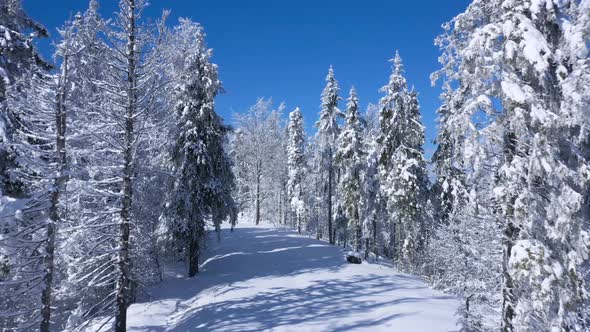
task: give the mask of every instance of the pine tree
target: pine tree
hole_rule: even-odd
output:
[[[119,2],[119,11],[109,25],[97,22],[96,3],[91,1],[90,15],[86,18],[88,23],[88,46],[85,50],[89,59],[86,75],[83,80],[86,84],[83,98],[86,102],[86,114],[78,120],[83,123],[92,115],[92,123],[85,123],[86,138],[91,140],[93,149],[80,159],[86,172],[73,183],[73,189],[80,190],[79,205],[80,224],[69,237],[78,240],[80,244],[71,252],[72,260],[76,262],[69,276],[81,290],[76,309],[71,315],[69,325],[79,328],[91,323],[99,317],[108,318],[103,324],[113,324],[116,331],[124,331],[126,324],[126,310],[133,299],[138,281],[133,275],[133,254],[136,238],[134,233],[139,227],[133,214],[136,210],[133,195],[143,171],[138,156],[144,155],[146,126],[159,100],[161,83],[155,55],[157,39],[149,28],[145,28],[139,23],[146,4],[143,0],[125,0]],[[92,26],[93,22],[101,25],[97,27]]]
[[[587,80],[577,68],[584,68],[588,53],[587,34],[582,33],[588,6],[587,1],[566,1],[558,3],[546,1],[474,1],[466,12],[457,17],[443,39],[445,75],[455,89],[453,95],[456,99],[454,115],[447,120],[467,129],[456,135],[465,152],[463,163],[473,165],[467,181],[480,186],[470,188],[479,197],[484,191],[493,192],[498,206],[488,210],[503,228],[503,254],[502,271],[503,281],[502,330],[507,331],[530,329],[583,330],[587,328],[587,314],[583,304],[587,302],[584,272],[588,257],[587,243],[588,225],[583,206],[588,184],[582,172],[587,156],[583,154],[587,133],[579,134],[585,120],[574,123],[570,119],[581,119],[588,113],[585,102],[568,103],[573,93],[577,101],[588,100],[583,95],[587,89],[571,90],[567,83]],[[482,157],[499,156],[484,161]]]
[[[336,144],[340,130],[338,122],[342,115],[341,111],[338,108],[338,103],[341,98],[338,96],[339,91],[338,84],[335,78],[333,68],[330,67],[326,80],[326,86],[323,91],[321,97],[321,105],[320,118],[316,124],[318,131],[316,135],[322,156],[321,172],[327,175],[325,187],[325,193],[327,217],[328,238],[331,244],[335,244],[335,229],[333,223],[334,189],[336,178],[336,167],[334,163],[334,157],[336,150]]]
[[[426,220],[422,202],[425,201],[427,182],[422,146],[424,142],[424,129],[421,120],[416,93],[407,89],[407,84],[403,74],[403,67],[401,58],[397,52],[393,62],[393,71],[388,84],[380,90],[386,94],[380,101],[381,109],[380,113],[381,131],[378,139],[381,149],[379,156],[379,174],[382,193],[387,200],[387,207],[390,218],[389,233],[389,240],[390,254],[399,265],[408,267],[411,263],[415,269],[420,263],[419,257],[424,250],[426,238]]]
[[[288,154],[288,174],[287,191],[292,213],[295,217],[297,230],[301,234],[305,209],[303,197],[303,184],[305,173],[305,159],[304,140],[305,134],[303,124],[303,118],[302,113],[298,107],[294,111],[289,114],[287,154]]]
[[[378,142],[378,138],[380,133],[379,109],[378,105],[370,103],[367,108],[365,119],[367,124],[364,131],[365,150],[367,151],[365,180],[363,184],[363,195],[365,202],[363,224],[363,232],[365,235],[365,258],[369,258],[369,253],[372,252],[375,256],[379,255],[381,245],[383,242],[381,237],[382,233],[383,220],[388,219],[384,217],[384,208],[380,191],[380,186],[378,174],[379,165],[378,160],[380,149]]]
[[[364,123],[359,111],[359,102],[354,86],[350,91],[347,106],[346,121],[338,140],[338,149],[335,155],[335,159],[341,171],[340,186],[339,190],[342,197],[342,203],[346,217],[349,223],[348,228],[352,231],[354,242],[354,247],[356,251],[360,251],[362,243],[361,209],[363,204],[363,181],[365,170],[365,160],[366,156],[364,139],[363,135]]]
[[[40,24],[31,19],[24,11],[20,0],[2,0],[0,4],[0,134],[0,196],[23,196],[26,190],[14,175],[12,171],[18,167],[16,160],[15,152],[11,148],[12,136],[18,122],[15,118],[6,102],[7,96],[7,89],[17,81],[22,75],[26,75],[32,68],[49,69],[49,65],[39,56],[34,46],[34,39],[49,37],[47,30]]]
[[[214,100],[221,88],[221,83],[217,77],[217,66],[209,61],[213,51],[207,48],[204,39],[205,35],[201,26],[188,20],[181,20],[180,24],[175,30],[173,40],[178,58],[178,82],[175,89],[175,107],[177,128],[175,132],[176,138],[171,155],[174,174],[177,174],[172,192],[168,195],[168,205],[171,210],[167,219],[167,228],[182,245],[187,259],[189,277],[193,277],[198,271],[198,260],[205,232],[206,219],[211,217],[216,225],[223,219],[234,213],[233,201],[229,194],[233,188],[233,175],[228,157],[224,149],[228,128],[222,124],[222,119],[214,112]]]
[[[41,293],[44,280],[43,251],[50,246],[45,231],[46,205],[47,201],[46,178],[42,171],[49,169],[47,161],[40,158],[51,156],[46,151],[52,147],[45,133],[52,130],[52,118],[44,118],[49,112],[53,92],[46,83],[50,78],[45,72],[50,67],[37,53],[33,44],[35,39],[48,36],[46,29],[38,23],[29,18],[22,8],[21,1],[0,1],[0,295],[0,330],[31,329],[38,325],[41,317]],[[27,112],[33,112],[24,91],[34,91],[40,93],[29,97],[44,101],[36,117],[27,117]],[[36,131],[43,118],[48,121],[43,125],[43,131]],[[36,175],[40,175],[40,181],[31,180]]]

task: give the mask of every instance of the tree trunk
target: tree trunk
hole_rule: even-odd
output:
[[[46,246],[46,251],[44,259],[45,270],[43,287],[42,292],[42,315],[40,327],[40,332],[47,332],[50,330],[51,310],[51,301],[54,271],[54,257],[56,236],[57,228],[61,220],[59,213],[59,204],[61,193],[65,191],[67,179],[67,163],[66,144],[65,140],[66,128],[65,92],[68,72],[68,57],[66,53],[63,58],[62,71],[58,81],[56,101],[56,149],[58,168],[58,174],[54,182],[54,186],[51,193],[51,203],[49,211],[49,216],[50,220],[47,225],[46,230],[47,239]]]
[[[197,235],[193,234],[193,236],[191,236],[187,250],[187,259],[189,267],[188,277],[194,277],[199,271],[199,245]]]
[[[121,215],[119,261],[119,279],[117,283],[116,296],[116,305],[115,332],[122,332],[126,331],[126,310],[128,306],[130,275],[129,246],[132,198],[133,161],[134,121],[136,110],[136,88],[137,84],[136,71],[136,33],[135,0],[127,0],[129,8],[129,17],[127,39],[128,37],[127,52],[127,99],[124,133],[124,154],[123,183],[122,188],[123,194]]]
[[[520,230],[511,223],[508,223],[507,227],[505,228],[503,242],[503,263],[502,267],[503,271],[503,279],[504,283],[502,291],[503,298],[502,315],[502,332],[510,332],[515,331],[512,322],[515,315],[514,308],[515,303],[514,286],[514,282],[511,275],[508,270],[508,264],[511,254],[511,250],[514,244],[515,238],[519,231]]]
[[[258,225],[259,225],[260,219],[260,174],[257,174],[256,181],[256,189],[255,208],[255,224]]]
[[[214,220],[215,230],[217,237],[218,244],[221,240],[221,221],[219,217],[214,212],[214,217],[212,218],[216,218]]]
[[[358,206],[356,206],[354,211],[355,225],[355,248],[357,252],[360,252],[361,248],[361,241],[362,233],[358,208]]]
[[[377,218],[375,213],[373,216],[372,222],[373,234],[373,253],[376,255],[374,256],[378,256],[377,241]]]
[[[335,234],[333,228],[332,204],[332,185],[333,177],[332,156],[330,150],[328,176],[328,187],[327,206],[328,218],[328,222],[329,244],[335,244]]]
[[[514,292],[514,281],[509,271],[508,265],[512,248],[520,230],[514,223],[514,198],[510,198],[507,208],[506,215],[501,217],[506,224],[503,236],[503,262],[502,266],[503,280],[503,285],[502,294],[503,298],[502,311],[502,332],[510,332],[514,331],[514,327],[512,321],[515,315],[514,309],[516,300]],[[517,139],[515,133],[509,132],[504,136],[504,147],[505,163],[511,163],[516,151],[516,145]]]
[[[279,198],[278,202],[279,208],[279,224],[283,224],[283,205],[282,190],[279,190]]]

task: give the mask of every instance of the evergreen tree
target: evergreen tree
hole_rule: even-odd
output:
[[[380,101],[381,109],[380,114],[381,130],[378,140],[381,148],[379,156],[379,176],[381,180],[381,190],[387,201],[387,207],[390,219],[389,232],[389,253],[399,265],[417,267],[420,263],[419,258],[424,249],[426,238],[426,220],[423,205],[425,198],[427,183],[425,164],[422,147],[424,143],[424,129],[421,120],[416,93],[407,89],[407,84],[403,74],[403,67],[401,58],[397,52],[393,62],[393,71],[388,84],[380,90],[386,94]]]
[[[45,224],[46,216],[44,207],[47,202],[46,173],[41,173],[50,168],[42,157],[50,157],[51,142],[45,134],[53,128],[53,118],[44,118],[52,110],[50,102],[54,92],[46,83],[50,78],[45,71],[51,67],[38,54],[34,46],[34,41],[39,38],[48,37],[47,29],[26,15],[19,0],[0,1],[0,295],[0,330],[32,329],[38,325],[41,319],[41,294],[45,280],[43,253],[49,246]],[[25,117],[27,113],[33,111],[27,101],[38,98],[44,102],[36,117]],[[35,91],[41,95],[26,96],[25,92]],[[36,175],[40,177],[39,182],[31,179]],[[38,131],[38,125],[43,125],[43,131]]]
[[[168,196],[169,215],[166,219],[168,231],[182,244],[187,260],[189,277],[193,277],[198,271],[198,260],[205,232],[206,219],[211,217],[216,225],[223,219],[234,214],[233,201],[229,195],[233,187],[233,176],[230,162],[224,148],[228,130],[214,110],[214,100],[221,88],[221,84],[217,77],[217,66],[210,62],[212,51],[206,47],[202,27],[188,20],[181,20],[180,24],[175,30],[173,41],[179,56],[178,81],[175,90],[175,108],[177,125],[175,143],[171,154],[173,171],[177,175],[172,192]]]
[[[361,247],[362,232],[361,217],[361,210],[363,206],[363,180],[365,172],[365,160],[366,156],[364,139],[363,134],[363,120],[359,112],[359,102],[354,86],[350,91],[350,95],[348,99],[346,117],[346,121],[338,140],[338,149],[335,155],[335,159],[341,171],[340,186],[339,190],[341,193],[344,212],[349,223],[348,228],[352,231],[354,247],[356,251],[360,251]]]
[[[305,208],[303,197],[303,184],[305,173],[305,159],[304,140],[305,134],[303,124],[303,117],[299,108],[297,108],[289,114],[287,155],[288,153],[288,174],[287,191],[292,213],[295,217],[297,230],[300,234],[302,231]]]
[[[322,157],[321,172],[326,175],[325,192],[327,219],[327,227],[329,242],[335,245],[335,229],[333,223],[334,190],[336,178],[336,166],[334,163],[334,158],[338,136],[340,132],[338,121],[342,118],[342,114],[338,107],[338,103],[341,98],[338,96],[339,91],[338,84],[335,78],[333,68],[330,67],[326,80],[326,85],[321,96],[321,105],[320,118],[316,124],[318,131],[316,134]]]
[[[587,328],[587,313],[585,309],[587,287],[584,278],[588,255],[588,224],[584,206],[588,183],[582,175],[587,159],[585,152],[587,133],[581,133],[587,113],[587,89],[572,90],[568,83],[587,80],[583,69],[588,60],[587,28],[587,1],[566,1],[557,3],[548,1],[474,1],[464,13],[457,17],[442,39],[444,75],[454,89],[448,89],[456,101],[452,115],[444,121],[463,129],[456,135],[458,146],[464,149],[462,163],[473,166],[468,175],[472,195],[483,197],[484,191],[493,192],[497,206],[487,210],[503,228],[502,297],[502,330],[515,331],[532,329],[583,330]],[[572,94],[578,102],[570,104]]]
[[[34,68],[43,69],[49,69],[49,65],[39,56],[34,46],[34,40],[49,36],[47,30],[40,24],[31,19],[24,11],[20,0],[1,0],[0,5],[0,196],[24,196],[26,191],[19,182],[17,177],[12,173],[18,168],[17,157],[14,150],[10,146],[13,140],[12,135],[19,121],[15,117],[6,101],[8,88],[16,83],[18,79]]]

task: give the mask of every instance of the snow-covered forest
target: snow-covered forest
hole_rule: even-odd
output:
[[[425,133],[417,91],[405,77],[403,54],[392,53],[391,72],[384,72],[380,98],[363,110],[354,86],[339,86],[336,68],[327,68],[324,91],[318,91],[319,114],[312,120],[301,111],[262,97],[230,119],[222,119],[215,110],[215,98],[224,91],[203,26],[186,18],[172,23],[167,10],[159,17],[145,16],[146,0],[120,0],[118,12],[107,18],[99,14],[99,0],[90,0],[86,11],[73,15],[53,38],[54,56],[46,60],[35,47],[36,40],[49,37],[48,29],[25,14],[20,0],[0,0],[0,331],[127,331],[130,308],[152,288],[166,281],[168,268],[180,261],[191,284],[198,285],[203,258],[220,241],[251,241],[254,235],[239,224],[265,225],[299,233],[301,242],[315,240],[310,246],[344,247],[352,261],[361,260],[367,274],[376,273],[371,264],[382,262],[386,268],[422,278],[433,288],[457,299],[458,307],[452,320],[461,331],[590,331],[590,0],[476,0],[444,26],[435,41],[440,50],[439,69],[431,75],[432,84],[441,87],[436,150],[431,158],[424,153]],[[313,131],[305,130],[305,123],[315,123]]]

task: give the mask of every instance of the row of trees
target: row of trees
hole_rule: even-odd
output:
[[[364,250],[367,255],[371,252],[392,258],[399,264],[415,264],[412,255],[425,250],[428,224],[428,211],[422,203],[428,201],[428,180],[423,150],[424,134],[416,93],[410,89],[404,77],[401,57],[396,53],[389,82],[381,89],[385,96],[379,101],[378,111],[365,115],[361,114],[359,100],[354,86],[350,90],[345,112],[339,109],[340,91],[332,67],[328,72],[325,88],[321,95],[321,110],[316,125],[317,131],[314,137],[306,138],[302,111],[298,108],[290,113],[286,124],[282,119],[284,104],[273,110],[272,100],[259,99],[245,115],[237,115],[236,130],[231,142],[237,185],[236,191],[241,213],[250,216],[256,224],[263,220],[292,227],[301,233],[309,232],[332,243]]]
[[[48,36],[47,31],[25,14],[18,0],[1,0],[0,5],[0,213],[0,329],[80,330],[90,325],[121,331],[126,330],[126,310],[142,287],[160,279],[161,257],[175,257],[180,252],[186,256],[189,276],[197,274],[199,251],[203,244],[206,221],[218,226],[224,218],[235,221],[236,209],[232,195],[234,182],[229,155],[224,151],[229,129],[214,111],[214,99],[222,88],[201,25],[184,19],[172,29],[166,26],[167,11],[156,24],[144,24],[142,14],[146,4],[143,0],[121,0],[115,17],[105,21],[98,13],[98,1],[91,0],[87,12],[77,15],[59,31],[60,39],[56,44],[54,67],[37,55],[33,45],[35,38]]]
[[[373,255],[390,257],[400,269],[425,275],[435,286],[462,297],[461,318],[464,331],[526,331],[533,330],[584,331],[590,328],[589,274],[590,236],[590,63],[588,46],[590,38],[590,1],[474,0],[466,10],[444,26],[445,31],[435,42],[442,49],[441,68],[432,75],[433,83],[442,82],[437,149],[432,159],[434,173],[429,180],[423,149],[424,138],[416,92],[408,87],[399,55],[394,56],[392,73],[378,105],[369,104],[366,114],[359,113],[359,99],[352,87],[343,113],[339,108],[340,92],[332,68],[328,71],[315,135],[307,138],[300,109],[291,112],[285,125],[279,120],[283,106],[273,111],[271,101],[259,100],[246,116],[239,117],[237,136],[232,142],[241,211],[256,219],[279,223],[364,253],[366,258]],[[242,165],[245,156],[252,156],[255,161]]]

